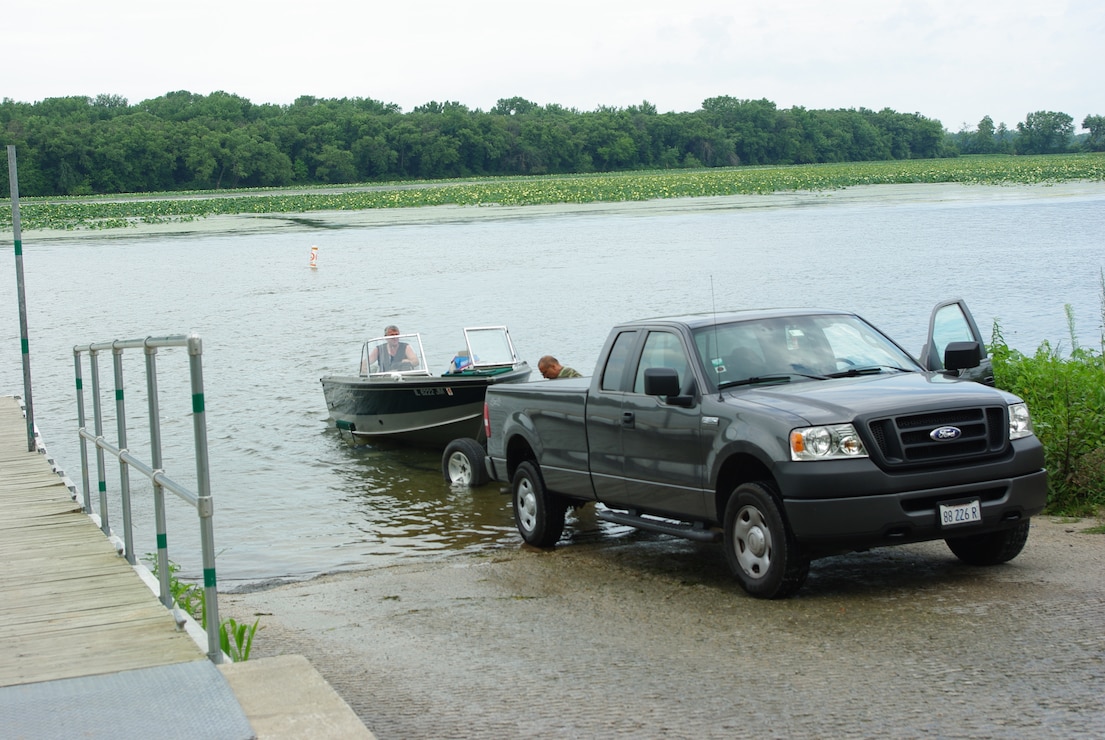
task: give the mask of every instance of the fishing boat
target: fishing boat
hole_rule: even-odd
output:
[[[362,345],[359,375],[327,375],[320,379],[330,417],[341,434],[360,444],[374,440],[389,440],[422,446],[443,447],[456,438],[482,438],[482,418],[485,390],[490,384],[526,381],[531,372],[527,362],[519,361],[506,326],[464,328],[465,348],[455,355],[444,372],[435,376],[429,369],[420,334],[396,334],[370,339]]]

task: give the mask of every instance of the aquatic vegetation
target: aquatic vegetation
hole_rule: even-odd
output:
[[[991,156],[783,166],[720,168],[548,176],[526,176],[469,180],[341,186],[332,188],[144,194],[140,196],[20,199],[21,225],[26,232],[47,229],[116,229],[140,224],[177,222],[217,215],[255,215],[451,205],[468,206],[518,206],[572,203],[641,201],[659,199],[827,190],[863,185],[924,183],[959,183],[977,185],[1043,184],[1076,181],[1105,181],[1105,155],[1098,153],[1027,156]],[[0,227],[11,229],[11,208],[0,206]]]

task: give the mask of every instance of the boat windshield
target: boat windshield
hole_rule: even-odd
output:
[[[517,357],[506,326],[465,328],[464,333],[471,368],[475,369],[511,365],[517,363]]]
[[[424,354],[419,334],[397,334],[388,336],[376,337],[365,342],[362,348],[360,370],[360,375],[428,375],[429,371],[425,367]]]

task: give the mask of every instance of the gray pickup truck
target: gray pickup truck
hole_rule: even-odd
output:
[[[795,593],[807,579],[810,559],[886,545],[943,539],[958,558],[970,564],[991,565],[1014,559],[1026,543],[1030,518],[1045,507],[1047,486],[1043,452],[1023,400],[996,388],[977,326],[964,302],[940,303],[933,311],[926,345],[918,360],[856,314],[833,310],[767,310],[640,320],[616,326],[609,335],[592,377],[490,386],[484,407],[488,477],[510,484],[516,525],[526,543],[549,548],[563,536],[567,508],[597,501],[597,517],[624,525],[705,541],[721,541],[731,570],[749,595],[776,599]]]

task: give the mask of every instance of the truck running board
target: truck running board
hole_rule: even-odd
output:
[[[676,536],[700,542],[715,542],[720,540],[722,534],[716,530],[708,529],[701,523],[692,524],[651,518],[636,514],[634,511],[617,511],[606,509],[602,509],[595,512],[597,518],[614,523],[654,532]]]

